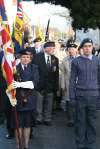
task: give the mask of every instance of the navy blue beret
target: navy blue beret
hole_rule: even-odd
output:
[[[90,43],[93,45],[93,42],[90,38],[86,38],[81,42],[80,47],[81,48],[85,45],[83,44]]]

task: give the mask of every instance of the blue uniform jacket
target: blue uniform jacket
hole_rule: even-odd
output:
[[[36,106],[36,90],[38,86],[39,79],[38,66],[37,66],[33,64],[29,64],[27,67],[27,69],[23,70],[21,65],[20,63],[17,67],[17,73],[21,75],[20,76],[21,82],[29,81],[33,81],[34,85],[34,89],[30,91],[32,92],[28,95],[27,100],[27,102],[23,104],[21,98],[22,98],[21,93],[22,90],[24,90],[24,94],[28,94],[26,93],[30,90],[28,89],[18,88],[16,92],[17,104],[17,110],[20,111],[26,111],[35,110]]]

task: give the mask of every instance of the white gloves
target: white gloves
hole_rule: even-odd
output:
[[[6,91],[6,93],[10,101],[10,102],[13,107],[17,105],[17,100],[12,98],[11,92]]]
[[[12,86],[14,89],[19,88],[25,88],[30,89],[34,89],[34,85],[32,81],[20,82],[16,82],[15,80],[12,84]]]
[[[12,83],[12,87],[15,88],[13,89],[20,88],[21,84],[20,86],[21,82],[19,82],[13,81]]]

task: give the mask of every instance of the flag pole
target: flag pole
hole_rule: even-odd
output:
[[[20,149],[22,149],[22,143],[21,139],[22,139],[20,135],[19,126],[19,122],[18,115],[16,107],[16,104],[15,107],[12,108],[12,111],[14,111],[15,119],[16,126],[16,130],[15,134],[16,132],[16,136],[18,140],[18,141],[19,145],[18,143]],[[18,12],[18,3],[23,1],[21,0],[17,0],[17,14]],[[23,13],[23,12],[22,11],[22,13]],[[15,28],[14,27],[14,29],[15,29]]]
[[[12,108],[13,113],[14,111],[15,119],[16,126],[16,130],[15,134],[17,131],[17,135],[16,133],[18,139],[19,147],[21,149],[22,149],[22,143],[19,130],[19,125],[18,114],[16,108],[16,106]]]
[[[17,130],[17,138],[18,138],[19,145],[20,149],[22,149],[22,143],[21,143],[20,132],[19,132],[19,121],[18,121],[18,113],[17,114],[16,105],[14,107],[12,107],[12,110],[14,112],[14,116],[15,116],[16,130]],[[12,93],[12,98],[13,96],[15,97],[16,94],[13,93],[16,92],[15,90],[11,90]],[[10,38],[11,42],[12,42],[12,38]],[[14,47],[12,46],[12,48],[14,50]],[[7,40],[7,38],[6,39]],[[6,36],[7,37],[7,36]],[[12,43],[11,43],[12,44]],[[13,51],[14,52],[14,51]],[[13,53],[14,54],[14,53]],[[13,74],[14,75],[14,74]]]

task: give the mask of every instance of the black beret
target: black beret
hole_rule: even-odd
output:
[[[76,48],[78,46],[74,43],[67,45],[67,48],[74,48],[72,47]]]
[[[88,43],[92,43],[93,46],[93,42],[90,38],[86,38],[81,42],[80,47],[81,49],[84,45],[84,44]]]
[[[27,55],[32,54],[32,50],[29,46],[29,48],[23,49],[18,53],[21,55]]]
[[[67,42],[66,47],[67,47],[66,51],[67,50],[69,49],[67,48],[74,48],[72,47],[77,48],[77,44],[73,41],[75,40],[69,39]]]
[[[49,41],[44,44],[44,48],[53,47],[55,47],[55,42],[51,41]]]
[[[38,42],[42,41],[41,37],[37,37],[39,38],[35,38],[33,42],[35,43]]]

